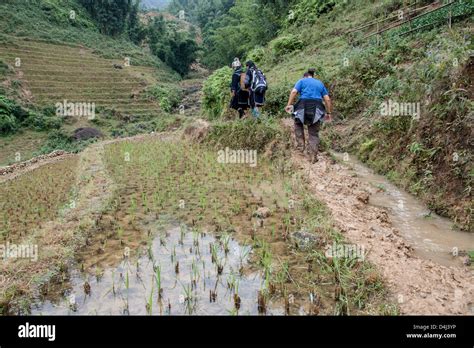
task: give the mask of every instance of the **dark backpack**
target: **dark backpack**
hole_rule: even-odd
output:
[[[252,84],[252,90],[261,93],[265,92],[268,88],[268,86],[265,75],[263,73],[260,69],[254,69],[253,73]]]

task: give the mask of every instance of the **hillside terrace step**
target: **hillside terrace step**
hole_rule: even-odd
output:
[[[60,55],[52,54],[49,52],[43,52],[20,50],[12,50],[0,48],[0,57],[9,59],[22,58],[22,60],[32,59],[39,60],[55,61],[68,62],[87,62],[112,63],[118,63],[123,62],[125,58],[102,58],[98,56],[94,55],[81,55],[79,52],[69,56],[65,55]],[[152,66],[134,65],[132,60],[131,60],[130,63],[132,67],[139,67],[144,69],[153,70],[157,68]],[[31,57],[29,58],[23,58],[25,57]]]
[[[110,87],[114,85],[118,87],[139,86],[145,87],[147,83],[142,81],[125,78],[120,79],[116,78],[109,78],[105,77],[91,81],[87,81],[87,78],[76,80],[72,78],[68,79],[69,80],[64,79],[52,80],[54,79],[46,80],[40,80],[30,79],[28,75],[24,75],[23,78],[27,77],[26,78],[26,82],[31,86],[40,87],[80,87],[84,85],[86,86],[99,86],[104,85]]]
[[[43,104],[47,103],[51,104],[55,104],[59,102],[64,102],[64,100],[75,103],[78,102],[94,103],[98,106],[120,106],[118,105],[125,106],[132,106],[136,107],[149,106],[150,108],[158,106],[158,104],[154,104],[150,102],[138,102],[125,99],[116,99],[112,98],[106,99],[93,99],[81,100],[73,98],[53,98],[51,99],[37,99],[36,101]]]
[[[74,68],[77,70],[85,70],[92,73],[99,71],[103,71],[101,72],[108,71],[113,72],[117,74],[123,73],[127,73],[128,68],[116,69],[112,65],[109,67],[83,66],[72,66],[67,69],[65,65],[60,66],[52,64],[39,65],[31,64],[25,64],[22,62],[20,67],[13,67],[18,70],[29,71],[41,72],[56,73],[60,73],[62,72],[71,74]],[[61,68],[55,68],[59,66]],[[129,69],[132,71],[134,69]]]
[[[81,49],[70,53],[55,53],[50,50],[41,50],[18,48],[10,46],[2,46],[0,49],[0,54],[27,56],[42,57],[49,58],[68,59],[77,60],[83,58],[93,60],[107,60],[106,58],[102,58],[94,54],[89,52],[85,53],[81,53]]]
[[[52,81],[30,80],[28,84],[31,89],[48,91],[61,89],[62,90],[97,90],[102,85],[107,83],[110,90],[131,90],[130,86],[131,87],[139,86],[141,83],[118,82],[114,85],[113,80],[100,80],[94,81],[90,83],[82,82],[58,81]],[[147,86],[143,85],[140,90],[144,90]]]
[[[131,94],[134,90],[127,87],[121,88],[114,87],[95,88],[90,86],[84,87],[69,86],[65,87],[48,86],[38,87],[31,87],[30,85],[29,89],[32,93],[39,94],[53,93],[60,92],[76,92],[79,94],[90,92],[91,93],[96,93],[104,91],[118,93],[126,93]]]
[[[74,57],[67,58],[63,56],[43,55],[35,54],[35,52],[26,52],[8,51],[4,51],[0,49],[0,58],[14,61],[17,58],[21,58],[22,61],[49,61],[53,62],[74,63],[83,63],[88,62],[92,64],[103,63],[101,64],[110,63],[114,63],[120,61],[119,59],[104,59],[86,56],[77,55]]]
[[[20,58],[22,63],[22,64],[33,63],[40,65],[37,63],[47,63],[52,65],[56,64],[73,65],[86,65],[84,64],[99,66],[114,65],[112,64],[121,62],[118,60],[112,60],[108,61],[100,60],[81,60],[83,59],[69,60],[59,59],[48,57],[36,57],[34,56],[3,54],[0,51],[0,59],[9,64],[14,65],[16,61],[16,58]]]
[[[121,79],[125,79],[130,80],[133,82],[139,82],[145,80],[142,78],[136,77],[130,74],[117,75],[112,72],[108,73],[91,73],[90,71],[86,71],[80,75],[74,74],[57,74],[53,73],[47,74],[46,72],[43,74],[34,74],[30,71],[23,71],[23,74],[27,76],[43,82],[46,81],[52,81],[49,79],[60,78],[68,78],[67,82],[74,81],[82,79],[87,79],[88,82],[90,79],[99,80],[104,80],[117,81]]]
[[[37,58],[33,56],[4,55],[0,53],[0,59],[4,60],[7,63],[14,65],[16,60],[16,58],[20,58],[22,65],[51,65],[53,66],[59,64],[66,66],[76,66],[81,67],[85,66],[108,67],[113,67],[113,64],[123,64],[124,62],[120,60],[66,60],[62,59],[42,58]]]

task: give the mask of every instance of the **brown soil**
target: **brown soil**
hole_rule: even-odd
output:
[[[474,289],[473,272],[467,268],[445,267],[428,260],[421,259],[414,255],[413,250],[409,245],[392,226],[387,212],[383,209],[366,204],[366,196],[372,189],[363,184],[355,177],[349,176],[341,170],[341,164],[335,163],[327,154],[320,154],[318,163],[310,164],[306,158],[295,153],[292,158],[293,163],[297,164],[309,177],[312,183],[311,188],[316,197],[327,205],[337,226],[348,240],[358,245],[363,245],[368,254],[367,259],[374,264],[383,276],[395,301],[399,303],[401,314],[439,315],[466,314],[472,314],[472,307],[474,303]],[[291,122],[284,122],[285,126],[291,127]]]

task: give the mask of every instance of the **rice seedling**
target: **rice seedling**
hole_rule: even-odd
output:
[[[266,312],[266,299],[264,293],[264,291],[260,290],[258,292],[258,310],[259,314],[265,314]]]
[[[216,302],[217,294],[218,293],[214,290],[210,289],[209,292],[210,296],[209,294],[210,301],[209,301],[210,303],[215,302]]]
[[[171,264],[172,262],[173,264],[176,259],[176,247],[177,246],[173,245],[173,250],[171,254]]]
[[[95,272],[95,274],[97,282],[99,282],[101,279],[103,275],[103,271],[100,267],[96,267]]]
[[[147,249],[148,258],[153,264],[154,262],[154,256],[153,252],[152,247],[150,244]]]
[[[194,259],[193,259],[191,267],[191,283],[192,287],[196,288],[197,286],[197,282],[199,279],[200,275],[198,267]]]
[[[216,244],[214,243],[210,243],[209,246],[210,246],[211,260],[212,263],[216,263],[218,258],[218,248]]]
[[[183,224],[181,224],[180,227],[180,235],[179,244],[183,246],[184,244],[184,239],[186,232],[186,226]]]
[[[189,285],[183,286],[185,285],[181,284],[182,287],[184,292],[184,302],[186,307],[186,311],[188,314],[192,314],[193,311],[196,303],[196,299],[193,295],[192,287]]]
[[[237,280],[233,272],[232,272],[228,275],[227,282],[227,286],[230,291],[233,291],[235,288]]]
[[[194,229],[192,230],[193,240],[193,244],[195,247],[199,247],[199,234],[198,230]]]
[[[114,296],[116,295],[115,286],[115,270],[113,270],[111,275],[112,279],[112,292]]]
[[[136,212],[137,212],[137,205],[135,197],[131,197],[131,201],[130,206],[129,213],[132,217],[132,218],[134,217]]]
[[[158,300],[161,300],[162,296],[162,292],[161,277],[161,266],[159,265],[155,267],[154,266],[155,274],[155,278],[157,289],[157,295]]]
[[[224,267],[223,259],[221,258],[220,258],[216,260],[216,263],[217,275],[221,275],[223,271]]]
[[[153,279],[152,277],[151,287],[150,296],[149,294],[148,300],[146,304],[146,308],[147,314],[151,315],[152,314],[153,306],[153,300],[154,284]]]
[[[159,239],[160,237],[160,246],[166,246],[166,238],[164,233],[161,233]]]
[[[227,254],[229,251],[229,247],[230,239],[231,239],[230,235],[226,233],[221,236],[220,241],[222,245],[225,254]]]
[[[239,256],[239,261],[241,266],[243,266],[244,260],[246,259],[250,252],[250,247],[244,246],[243,245],[240,249]]]
[[[236,281],[235,285],[234,286],[234,303],[235,309],[238,311],[240,309],[241,305],[241,299],[239,295],[239,281]]]

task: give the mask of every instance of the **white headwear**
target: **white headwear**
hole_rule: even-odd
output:
[[[241,62],[240,62],[239,58],[236,57],[232,63],[232,68],[236,68],[241,66]]]

